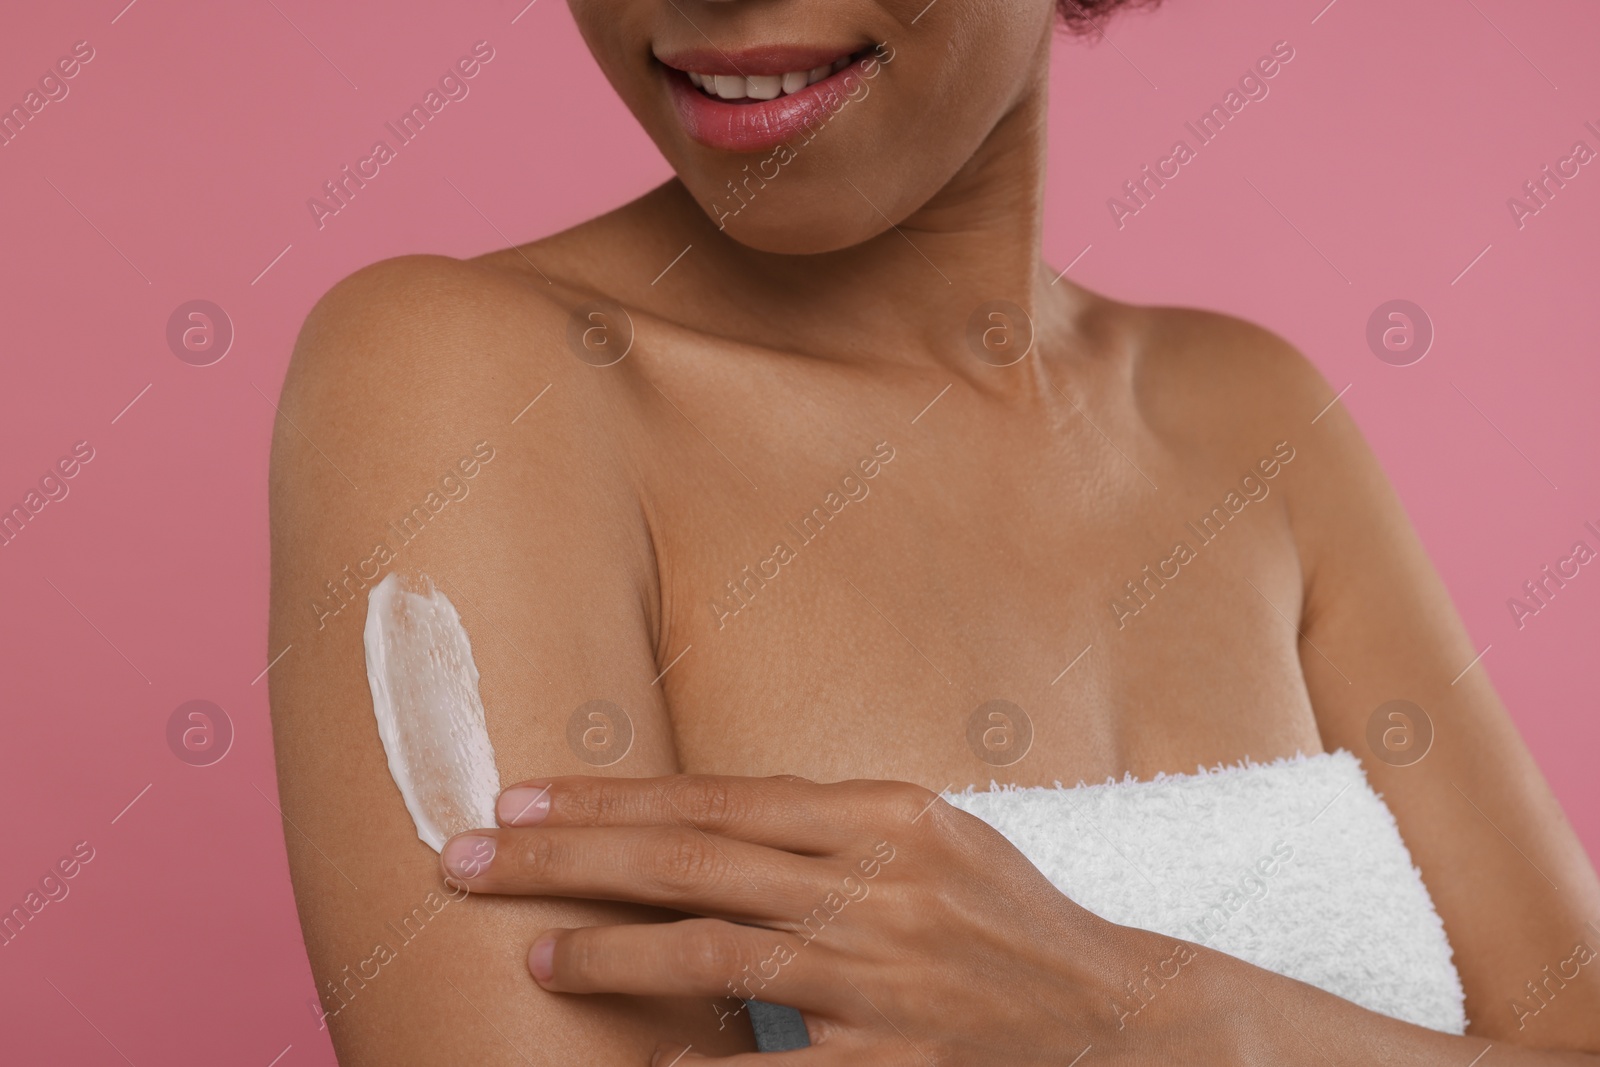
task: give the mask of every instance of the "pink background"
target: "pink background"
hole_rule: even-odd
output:
[[[96,855],[0,955],[5,1055],[10,1062],[331,1064],[333,1055],[308,1006],[314,995],[287,879],[275,791],[266,694],[267,527],[265,481],[272,408],[298,324],[317,295],[363,263],[414,250],[466,255],[572,224],[659,183],[669,172],[598,74],[559,0],[437,3],[187,2],[67,1],[32,5],[0,35],[0,104],[15,101],[81,38],[97,55],[0,155],[5,367],[0,399],[0,506],[10,508],[80,439],[96,456],[0,555],[7,735],[0,759],[0,906],[9,910],[80,840]],[[1129,300],[1210,306],[1255,319],[1286,335],[1320,365],[1371,437],[1446,579],[1497,684],[1590,851],[1600,856],[1595,637],[1600,631],[1600,566],[1588,568],[1519,632],[1505,602],[1600,518],[1596,281],[1600,162],[1592,163],[1519,231],[1505,201],[1600,124],[1599,14],[1584,0],[1546,0],[1535,18],[1516,0],[1339,0],[1319,16],[1322,0],[1170,0],[1165,11],[1115,20],[1109,43],[1058,48],[1047,254],[1082,283]],[[497,51],[470,89],[320,231],[305,203],[480,39]],[[1222,135],[1119,232],[1105,202],[1282,38],[1297,55]],[[1393,297],[1420,303],[1438,329],[1431,353],[1411,367],[1380,363],[1364,341],[1368,314]],[[196,297],[219,303],[237,329],[231,352],[208,368],[179,362],[164,339],[172,309]],[[179,762],[164,737],[171,711],[192,698],[220,703],[237,732],[226,758],[205,768]]]

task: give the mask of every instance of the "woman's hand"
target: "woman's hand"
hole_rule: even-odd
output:
[[[1228,1062],[1218,1012],[1207,1010],[1209,982],[1182,977],[1227,959],[1187,943],[1108,923],[1068,900],[998,832],[923,788],[902,783],[862,781],[820,785],[802,779],[676,776],[652,779],[563,777],[506,789],[498,804],[501,829],[473,831],[451,839],[442,855],[446,871],[474,891],[638,902],[703,916],[675,922],[546,931],[532,943],[527,966],[541,986],[554,992],[704,997],[725,1025],[743,1023],[741,999],[757,999],[801,1009],[814,1047],[750,1063],[1065,1066],[1093,1045],[1096,1062],[1155,1063],[1186,1048],[1188,1062]],[[658,1066],[696,1055],[679,1044],[657,1051]]]

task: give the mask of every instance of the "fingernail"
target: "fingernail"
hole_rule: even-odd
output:
[[[522,826],[535,825],[545,820],[550,809],[549,787],[516,787],[502,792],[497,803],[497,814],[504,824],[512,826]]]
[[[534,943],[529,952],[528,959],[528,967],[535,979],[542,984],[548,983],[553,978],[553,956],[556,939],[554,935],[547,935]]]
[[[447,843],[443,852],[443,863],[450,874],[462,878],[475,878],[481,876],[488,868],[495,855],[494,839],[473,835],[465,835],[454,838]]]

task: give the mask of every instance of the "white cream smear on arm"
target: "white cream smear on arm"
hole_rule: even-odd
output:
[[[478,687],[479,675],[472,658],[470,641],[455,608],[425,575],[403,580],[392,572],[370,591],[364,638],[366,665],[377,725],[392,776],[413,819],[419,837],[437,852],[452,835],[471,829],[496,827],[495,802],[501,786]]]

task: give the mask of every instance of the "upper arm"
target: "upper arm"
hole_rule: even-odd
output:
[[[1287,410],[1294,412],[1298,475],[1288,490],[1290,513],[1304,573],[1301,661],[1324,743],[1355,752],[1389,805],[1444,922],[1464,986],[1471,1033],[1525,1045],[1600,1050],[1600,979],[1585,970],[1534,1017],[1519,1018],[1512,1000],[1540,1009],[1526,989],[1571,960],[1578,942],[1600,952],[1600,939],[1584,923],[1600,915],[1600,889],[1588,859],[1497,696],[1482,662],[1463,672],[1478,654],[1386,476],[1342,403],[1309,422],[1335,394],[1302,357],[1280,342],[1279,372]],[[1423,709],[1433,731],[1432,747],[1415,763],[1369,743],[1369,722],[1382,704],[1407,700]]]
[[[560,311],[484,268],[441,258],[415,257],[366,268],[324,296],[302,330],[282,397],[272,453],[272,653],[289,648],[269,676],[280,791],[292,876],[313,973],[342,1063],[523,1063],[527,1049],[556,1060],[644,1058],[662,1036],[701,1040],[692,1030],[715,1017],[706,1005],[645,1005],[616,998],[564,998],[539,990],[525,970],[525,949],[541,929],[657,916],[625,906],[510,898],[450,899],[435,852],[419,840],[387,767],[374,720],[362,644],[367,592],[386,572],[427,573],[456,606],[470,637],[502,785],[537,775],[580,773],[661,774],[677,770],[653,645],[655,576],[647,527],[617,426],[628,396],[621,376],[603,377],[565,352]],[[626,710],[635,736],[626,758],[602,770],[582,761],[568,743],[568,720],[579,705],[599,697]]]

